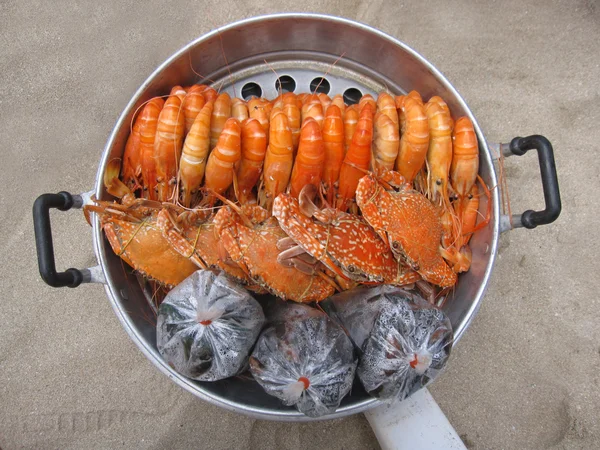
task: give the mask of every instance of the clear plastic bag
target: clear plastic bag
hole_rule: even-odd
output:
[[[222,272],[218,274],[209,270],[199,270],[184,280],[169,293],[159,307],[157,326],[157,347],[162,356],[176,371],[185,376],[199,381],[215,381],[236,375],[246,370],[249,352],[256,340],[265,321],[264,314],[260,305],[248,292],[239,286]]]
[[[304,305],[279,302],[275,306],[271,305],[267,307],[270,324],[261,334],[250,359],[250,372],[267,393],[278,398],[287,406],[295,406],[301,412],[310,417],[318,417],[332,413],[339,407],[341,400],[351,390],[357,363],[351,341],[341,328],[323,313],[315,309]]]
[[[451,323],[444,313],[414,293],[392,286],[380,286],[373,288],[359,288],[336,295],[326,302],[325,306],[332,318],[343,326],[360,352],[357,376],[369,394],[383,400],[402,400],[426,385],[440,374],[449,356],[453,338]]]

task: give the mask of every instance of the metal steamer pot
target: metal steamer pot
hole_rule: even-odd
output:
[[[143,102],[155,96],[167,94],[172,86],[207,83],[234,96],[260,95],[273,99],[280,89],[307,92],[320,83],[319,90],[332,94],[343,93],[347,103],[355,103],[364,93],[375,95],[383,89],[397,95],[415,89],[426,99],[437,94],[447,102],[454,118],[467,115],[474,124],[479,143],[480,175],[491,189],[491,219],[488,226],[475,234],[471,240],[472,268],[460,277],[453,296],[443,308],[451,320],[457,341],[462,336],[478,311],[495,262],[499,234],[514,227],[532,228],[555,221],[562,210],[552,147],[543,136],[533,136],[513,139],[509,144],[489,145],[468,106],[446,78],[418,53],[392,37],[368,26],[336,17],[308,14],[277,14],[247,19],[210,32],[185,46],[155,70],[136,92],[118,120],[106,144],[96,177],[95,190],[81,195],[72,195],[68,193],[44,194],[37,199],[33,209],[39,267],[42,278],[50,285],[75,287],[83,283],[102,283],[115,312],[128,334],[146,356],[169,378],[201,399],[222,407],[258,418],[293,421],[312,420],[266,394],[254,380],[237,377],[211,383],[195,382],[178,374],[164,362],[157,350],[155,328],[144,319],[153,313],[147,296],[131,270],[125,270],[119,257],[114,254],[100,227],[98,217],[93,217],[93,243],[99,266],[82,270],[72,269],[58,273],[55,268],[49,215],[50,207],[62,210],[81,207],[93,194],[99,199],[110,199],[101,181],[108,161],[122,156],[134,113]],[[501,215],[498,184],[493,161],[500,156],[522,155],[532,149],[537,149],[547,209],[539,212],[529,211],[510,217]],[[379,404],[378,400],[368,396],[357,381],[351,394],[344,399],[339,409],[327,418],[337,418],[365,411]],[[480,209],[485,212],[487,205],[483,199]],[[202,80],[196,71],[202,72]]]

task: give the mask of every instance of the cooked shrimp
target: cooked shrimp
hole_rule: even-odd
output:
[[[188,208],[192,206],[192,197],[197,191],[202,182],[204,175],[210,148],[210,124],[213,107],[213,102],[207,102],[197,115],[193,124],[184,142],[179,171],[179,177],[181,192],[181,201],[184,207]]]
[[[227,93],[220,93],[214,104],[211,119],[211,132],[210,147],[213,148],[215,147],[226,122],[231,116],[231,99]]]
[[[215,193],[220,195],[231,186],[234,176],[235,166],[241,158],[241,128],[239,122],[234,118],[228,118],[225,123],[216,145],[210,154],[206,167],[205,180],[205,187],[208,192],[202,205],[209,206],[214,205],[216,198]]]

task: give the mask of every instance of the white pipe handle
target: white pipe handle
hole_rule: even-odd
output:
[[[383,450],[425,450],[436,449],[467,450],[460,438],[427,389],[423,388],[402,402],[395,402],[391,404],[385,404],[364,413],[370,424]]]

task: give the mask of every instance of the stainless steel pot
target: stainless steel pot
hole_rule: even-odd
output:
[[[98,170],[95,189],[90,193],[73,196],[65,192],[40,196],[34,206],[34,222],[40,272],[45,281],[52,286],[75,286],[87,282],[102,282],[114,310],[130,337],[153,363],[173,381],[202,399],[230,410],[259,418],[293,421],[311,420],[295,410],[281,405],[278,400],[265,394],[255,382],[249,379],[233,378],[213,383],[195,382],[179,375],[164,362],[156,349],[154,328],[145,319],[152,311],[145,295],[131,272],[124,272],[122,264],[104,237],[97,218],[93,222],[94,247],[99,264],[94,268],[57,273],[55,268],[49,217],[49,208],[67,209],[82,206],[92,193],[99,199],[109,199],[102,182],[107,161],[122,156],[132,115],[143,102],[154,96],[167,94],[173,85],[188,85],[199,82],[211,84],[235,96],[261,95],[271,98],[277,96],[278,76],[283,87],[305,93],[324,78],[319,89],[329,88],[329,94],[343,93],[348,103],[365,93],[375,94],[385,88],[396,95],[416,89],[426,98],[439,94],[447,102],[454,117],[466,115],[473,121],[479,142],[481,176],[488,186],[498,186],[493,163],[498,156],[523,155],[529,148],[538,150],[546,207],[542,212],[527,211],[521,215],[510,217],[500,215],[498,189],[492,189],[492,218],[487,228],[480,230],[472,239],[473,262],[470,271],[459,278],[454,297],[443,307],[453,323],[456,339],[460,339],[479,309],[495,261],[499,234],[513,227],[532,227],[554,221],[559,215],[561,206],[552,148],[549,142],[541,136],[513,139],[510,144],[489,145],[465,102],[444,76],[418,53],[392,37],[368,26],[336,17],[308,14],[278,14],[247,19],[213,31],[188,44],[155,70],[137,91],[121,115],[107,142]],[[379,401],[367,396],[358,383],[336,413],[326,418],[342,417],[364,411],[377,405]],[[486,207],[485,200],[481,205],[482,212]]]

